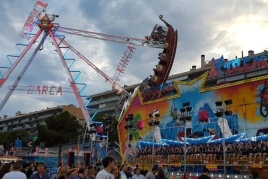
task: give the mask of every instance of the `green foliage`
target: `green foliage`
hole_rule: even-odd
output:
[[[118,134],[117,125],[118,127],[118,118],[117,118],[113,116],[101,113],[99,113],[94,117],[93,121],[99,122],[103,122],[103,123],[105,127],[105,123],[108,117],[109,118],[113,118],[113,124],[110,125],[109,134],[108,136],[109,140],[109,147],[117,147],[114,142],[115,142],[119,143]]]
[[[39,125],[37,126],[38,134],[38,138],[40,142],[44,142],[46,147],[53,146],[64,143],[67,143],[70,139],[75,138],[77,138],[77,136],[81,131],[82,126],[79,123],[75,116],[73,116],[68,112],[66,111],[59,114],[50,116],[45,120],[46,124],[47,125]]]
[[[139,136],[138,129],[136,127],[137,122],[140,120],[142,120],[142,118],[140,114],[136,114],[134,117],[134,119],[132,123],[133,124],[133,128],[129,130],[130,134],[132,134],[134,138],[135,141],[138,141],[139,140]]]
[[[57,145],[59,146],[58,153],[58,163],[62,162],[61,161],[61,155],[62,149],[61,151],[61,146],[63,143],[67,143],[70,139],[73,139],[77,137],[81,132],[82,127],[79,123],[79,122],[74,115],[73,117],[69,112],[66,111],[59,114],[53,115],[49,117],[45,120],[46,124],[47,125],[39,125],[37,126],[38,134],[38,140],[46,147],[48,147]]]
[[[10,144],[14,144],[15,140],[20,139],[18,140],[22,140],[22,146],[25,147],[28,145],[26,144],[32,140],[32,138],[28,131],[24,130],[16,130],[16,131],[0,132],[0,144],[4,144],[8,143]]]

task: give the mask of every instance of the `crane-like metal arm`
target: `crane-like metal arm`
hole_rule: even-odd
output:
[[[120,95],[123,91],[124,93],[124,89],[110,78],[110,77],[103,72],[96,66],[80,53],[68,43],[60,36],[58,35],[54,36],[62,43],[60,44],[64,44],[67,47],[79,57],[90,66],[98,73],[105,78],[105,80],[109,82],[117,91],[117,94]],[[125,92],[127,93],[126,90]]]
[[[135,46],[146,46],[156,48],[164,48],[164,44],[156,44],[151,42],[147,39],[132,38],[130,37],[125,36],[113,35],[108,34],[100,33],[89,31],[87,31],[76,29],[65,27],[58,27],[57,31],[63,33],[64,33],[81,36],[84,37],[92,38],[102,40],[118,43],[127,44]]]

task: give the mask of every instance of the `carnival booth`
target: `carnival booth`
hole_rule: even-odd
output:
[[[5,156],[0,156],[0,162],[3,163],[7,163],[19,161],[22,161],[22,158],[14,156],[8,155],[3,155]]]

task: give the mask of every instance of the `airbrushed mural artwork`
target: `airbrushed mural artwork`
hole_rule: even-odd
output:
[[[186,138],[203,138],[206,136],[213,136],[213,139],[222,138],[223,134],[226,138],[234,136],[249,138],[250,137],[268,134],[268,101],[268,75],[261,76],[220,85],[212,87],[206,87],[206,82],[209,77],[209,70],[199,77],[189,82],[173,81],[158,87],[151,88],[141,94],[139,89],[119,123],[118,128],[120,132],[119,138],[121,146],[121,153],[125,160],[130,156],[135,156],[138,150],[139,141],[159,142],[167,140],[182,141],[186,130]],[[124,119],[133,114],[133,124],[134,128],[130,129],[126,128],[129,122]],[[152,99],[148,101],[148,95]],[[156,122],[157,125],[151,125]],[[225,130],[222,129],[225,125]]]

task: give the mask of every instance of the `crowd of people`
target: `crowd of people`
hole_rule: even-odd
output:
[[[170,174],[166,166],[153,167],[151,171],[141,170],[138,165],[133,166],[129,166],[126,164],[117,164],[113,158],[109,156],[106,156],[99,165],[84,167],[80,166],[80,167],[71,168],[68,166],[60,165],[57,170],[57,176],[53,179],[166,179],[170,178]],[[23,167],[20,162],[13,162],[11,163],[5,163],[1,164],[0,171],[0,179],[50,179],[46,172],[46,167],[44,163],[37,163],[35,167],[31,165],[25,167],[30,167],[26,169]],[[210,179],[209,174],[210,171],[206,168],[204,168],[201,175],[197,179]],[[185,172],[179,179],[190,179],[190,172]],[[252,178],[256,179],[258,176],[258,172],[252,172],[251,174]]]
[[[168,170],[167,166],[163,165],[159,167],[153,167],[151,171],[143,170],[140,169],[138,165],[134,166],[129,166],[129,167],[125,164],[121,165],[121,166],[117,165],[115,161],[112,157],[108,156],[103,159],[102,163],[103,169],[99,172],[96,174],[96,178],[94,179],[168,179],[170,178],[170,174]],[[209,175],[210,174],[210,170],[209,169],[205,167],[200,175],[197,179],[211,179]],[[185,172],[179,179],[190,179],[193,177],[191,177],[189,172]],[[252,171],[250,175],[250,179],[258,179],[258,174],[256,171]]]
[[[49,179],[48,175],[46,173],[46,166],[43,164],[45,163],[38,163],[35,168],[34,170],[33,166],[34,165],[26,166],[30,168],[24,168],[20,162],[14,162],[10,163],[2,163],[0,169],[0,179],[40,179],[40,178],[45,179]]]
[[[240,159],[246,160],[250,163],[257,163],[257,157],[259,158],[258,162],[262,163],[267,160],[268,148],[268,141],[259,141],[255,142],[249,141],[245,143],[242,142],[226,143],[226,163],[237,164]],[[184,160],[184,146],[169,145],[165,145],[159,146],[146,146],[140,147],[138,154],[139,154],[139,158],[141,162],[151,162],[153,158],[157,162],[180,162]],[[198,144],[196,145],[187,145],[186,148],[187,148],[186,153],[187,161],[197,164],[200,163],[214,163],[218,160],[222,160],[223,154],[223,144]]]

